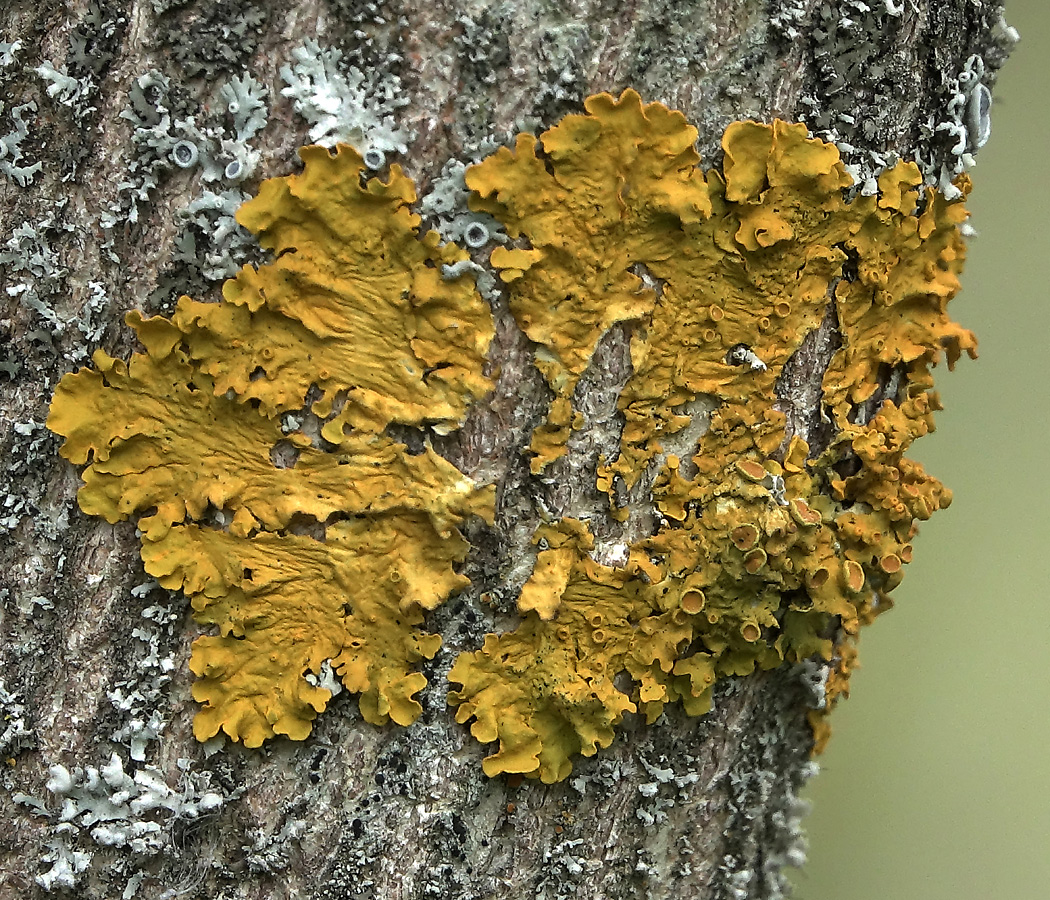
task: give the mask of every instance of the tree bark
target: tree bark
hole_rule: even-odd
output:
[[[496,524],[469,530],[468,587],[429,620],[447,641],[428,668],[422,718],[410,727],[367,725],[347,691],[335,698],[306,741],[272,740],[260,750],[195,742],[188,647],[198,633],[182,596],[162,590],[142,572],[134,523],[108,525],[78,511],[76,470],[57,455],[58,440],[43,427],[54,385],[99,347],[123,357],[132,349],[125,311],[169,312],[177,295],[216,299],[223,279],[259,254],[229,215],[262,178],[295,171],[297,148],[327,134],[377,134],[420,187],[427,224],[454,226],[466,194],[445,205],[425,195],[455,181],[446,161],[475,162],[520,132],[548,128],[594,93],[632,89],[683,113],[697,128],[704,167],[721,165],[721,133],[732,120],[785,118],[837,143],[860,185],[897,158],[918,160],[928,182],[946,187],[983,140],[979,90],[991,85],[1014,39],[999,4],[974,0],[579,0],[575,3],[300,0],[256,6],[248,2],[14,0],[4,9],[0,50],[0,281],[0,394],[2,667],[0,897],[31,897],[70,889],[83,898],[630,898],[777,898],[790,893],[784,869],[805,859],[800,789],[813,770],[809,724],[821,667],[792,666],[719,682],[712,712],[696,719],[670,709],[651,727],[630,715],[611,748],[575,762],[571,778],[552,785],[482,774],[482,748],[447,709],[445,675],[458,650],[476,648],[501,614],[478,602],[482,593],[512,602],[536,558],[531,540],[542,513],[600,519],[605,498],[593,486],[596,458],[618,434],[616,399],[630,367],[629,335],[617,325],[603,337],[584,379],[590,427],[543,477],[532,476],[524,451],[550,400],[528,341],[498,297],[490,366],[500,372],[495,392],[475,405],[462,429],[434,443],[439,452],[476,480],[499,485]],[[324,69],[318,55],[331,49],[363,112],[332,129],[289,94],[291,74]],[[91,787],[92,771],[113,774],[114,756],[135,785],[138,812],[99,819],[123,831],[111,840],[82,815],[64,822],[63,802],[98,810],[106,790]],[[265,126],[224,113],[223,86],[246,71],[260,87]],[[795,393],[816,417],[823,368],[817,339],[795,361]],[[209,158],[187,169],[171,162],[179,139]],[[253,172],[244,182],[207,173],[238,158]]]

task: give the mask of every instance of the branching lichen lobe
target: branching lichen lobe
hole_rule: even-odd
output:
[[[479,741],[499,743],[484,770],[559,781],[571,771],[571,758],[609,745],[626,711],[654,721],[671,701],[697,716],[709,710],[715,680],[816,657],[831,666],[827,697],[846,691],[857,629],[884,608],[910,554],[915,522],[950,502],[948,492],[903,455],[912,440],[932,428],[931,365],[974,351],[974,338],[945,315],[962,264],[964,207],[923,186],[918,167],[903,162],[881,175],[878,196],[856,196],[835,147],[809,137],[803,124],[734,122],[724,134],[725,170],[702,172],[693,129],[682,115],[627,91],[618,99],[601,94],[538,138],[527,135],[467,171],[474,210],[496,217],[512,241],[490,253],[515,320],[535,346],[535,360],[555,399],[530,445],[534,474],[568,452],[570,435],[585,419],[573,396],[603,335],[627,321],[632,366],[617,405],[624,422],[618,454],[597,467],[613,520],[628,520],[630,488],[649,485],[659,527],[614,551],[597,547],[588,521],[556,515],[536,531],[537,563],[518,600],[519,626],[457,657],[448,700]],[[146,350],[126,364],[99,353],[94,370],[66,376],[56,393],[48,426],[67,438],[62,454],[86,468],[80,506],[111,521],[141,515],[144,563],[161,584],[188,594],[198,622],[218,628],[194,647],[199,739],[223,732],[253,747],[275,734],[304,738],[330,693],[304,677],[330,661],[370,722],[409,724],[419,714],[420,660],[434,656],[441,639],[422,630],[423,615],[467,581],[452,568],[468,551],[457,527],[471,514],[491,518],[494,498],[428,447],[413,456],[387,432],[390,426],[454,430],[489,386],[481,371],[493,323],[468,274],[448,277],[466,253],[418,230],[413,186],[394,165],[388,180],[362,180],[362,157],[344,144],[336,153],[304,147],[304,174],[270,181],[238,215],[277,259],[228,281],[218,305],[182,299],[171,318],[128,316]],[[810,333],[836,323],[819,399],[820,445],[789,425],[778,383]],[[303,516],[318,524],[324,540],[296,533]],[[276,467],[277,445],[294,447],[294,464]],[[321,423],[318,436],[303,426],[303,406]],[[700,410],[714,409],[707,428],[689,427]],[[827,737],[819,714],[813,720],[818,745]]]
[[[714,679],[817,657],[833,664],[829,698],[846,690],[857,629],[884,607],[910,553],[915,521],[948,504],[949,492],[902,455],[912,440],[932,428],[929,368],[945,354],[949,365],[976,346],[971,334],[948,320],[944,304],[957,291],[963,248],[958,229],[966,209],[925,188],[916,165],[902,162],[882,175],[879,196],[849,198],[850,179],[834,146],[809,137],[803,124],[735,122],[725,130],[725,171],[702,173],[693,147],[697,132],[682,117],[627,90],[619,99],[599,95],[537,140],[527,136],[467,172],[475,207],[499,218],[519,246],[493,251],[491,262],[508,286],[512,313],[537,347],[537,363],[555,394],[547,423],[533,437],[535,472],[565,453],[574,418],[572,391],[602,333],[614,322],[634,319],[631,374],[619,399],[625,422],[619,457],[599,471],[599,486],[609,491],[614,518],[629,515],[615,499],[656,466],[652,498],[664,522],[655,534],[633,542],[617,569],[596,563],[587,524],[565,519],[544,527],[564,537],[541,554],[519,601],[522,626],[459,658],[449,678],[462,686],[449,696],[480,741],[501,741],[485,769],[559,780],[571,770],[570,756],[607,746],[625,710],[639,710],[653,721],[669,701],[681,700],[690,714],[707,711]],[[824,375],[820,410],[834,436],[818,456],[799,434],[788,435],[776,393],[777,378],[824,318],[831,297],[841,336]],[[719,404],[690,461],[663,452],[662,444],[689,425],[688,406],[702,396]],[[886,371],[898,372],[897,387],[868,422],[854,412],[878,391]],[[817,744],[827,739],[822,715],[813,716]],[[632,689],[615,687],[620,672],[630,674]]]
[[[305,679],[330,659],[346,687],[361,694],[361,710],[368,722],[410,724],[421,710],[413,695],[426,683],[415,664],[435,654],[441,638],[421,631],[422,611],[436,606],[467,581],[452,570],[468,549],[456,527],[469,515],[491,517],[492,489],[481,489],[429,448],[414,456],[384,433],[390,423],[451,429],[489,384],[479,373],[492,332],[489,312],[468,277],[444,281],[439,266],[465,257],[453,244],[440,247],[436,233],[419,234],[412,185],[394,165],[388,181],[362,180],[363,163],[356,151],[343,145],[335,155],[320,147],[303,148],[304,173],[267,182],[238,217],[277,258],[256,270],[247,266],[224,286],[224,302],[206,305],[182,297],[172,318],[127,316],[146,349],[126,364],[98,352],[95,371],[83,370],[62,380],[54,398],[48,427],[67,438],[62,453],[73,462],[88,463],[79,497],[81,508],[113,522],[139,514],[146,571],[191,597],[197,622],[218,627],[220,635],[199,637],[193,648],[194,697],[203,703],[194,732],[203,741],[220,731],[253,747],[277,733],[302,740],[331,693]],[[310,392],[319,393],[308,413],[323,422],[319,439],[281,417],[299,411]],[[305,516],[323,524],[322,542],[293,532],[296,520]],[[293,466],[276,467],[270,452],[284,441],[299,451]]]

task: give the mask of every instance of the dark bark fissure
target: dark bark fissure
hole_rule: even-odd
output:
[[[797,435],[809,443],[809,456],[814,459],[826,449],[834,435],[834,426],[822,403],[823,392],[822,387],[823,378],[835,352],[842,346],[834,297],[838,279],[832,279],[828,291],[828,304],[820,325],[805,336],[799,348],[786,362],[775,386],[778,402],[774,407],[786,415],[785,438],[779,452],[784,453],[793,436]]]

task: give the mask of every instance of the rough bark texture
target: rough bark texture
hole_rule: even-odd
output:
[[[486,631],[502,627],[536,556],[530,540],[543,511],[605,522],[593,474],[597,456],[617,446],[616,395],[630,371],[625,327],[608,332],[575,396],[597,425],[574,436],[569,456],[537,478],[522,452],[550,400],[527,341],[497,296],[492,366],[500,371],[496,389],[438,449],[466,472],[501,489],[495,528],[476,527],[466,571],[473,586],[432,616],[446,646],[428,668],[423,718],[410,728],[367,726],[347,693],[336,698],[306,742],[273,741],[260,751],[198,745],[192,737],[188,646],[197,633],[182,600],[155,587],[142,573],[133,523],[110,526],[80,514],[74,500],[78,478],[42,425],[53,385],[100,346],[120,356],[131,348],[121,317],[126,310],[166,311],[179,293],[214,297],[222,278],[254,253],[243,236],[227,233],[222,191],[253,190],[260,177],[292,172],[311,123],[295,113],[280,73],[308,38],[343,51],[341,67],[361,72],[373,106],[406,135],[400,161],[423,188],[439,183],[445,160],[473,161],[517,132],[550,125],[592,93],[630,88],[681,111],[698,127],[705,164],[720,163],[719,137],[729,120],[797,119],[839,144],[861,183],[894,156],[918,159],[930,180],[944,183],[959,167],[958,129],[974,78],[991,85],[1012,39],[997,3],[959,0],[844,0],[667,0],[550,2],[291,0],[281,3],[97,0],[63,3],[6,3],[0,23],[0,121],[6,177],[0,178],[0,466],[0,580],[2,651],[0,897],[34,897],[74,881],[76,897],[280,898],[781,897],[787,892],[783,868],[804,858],[798,790],[813,769],[806,714],[815,696],[799,666],[722,682],[707,717],[667,714],[652,728],[630,721],[610,749],[576,763],[572,778],[551,786],[482,775],[482,749],[447,710],[443,675],[458,649],[477,647]],[[245,70],[268,89],[269,122],[252,140],[262,162],[245,185],[208,184],[170,163],[170,142],[221,118],[220,87]],[[82,809],[95,797],[89,785],[62,790],[48,767],[104,767],[114,754],[142,786],[150,767],[174,792],[161,803],[140,803],[140,843],[105,847],[104,833],[61,817],[62,797],[80,791]],[[797,413],[794,427],[817,439],[820,377],[837,334],[827,320],[785,375],[782,398]],[[154,123],[154,147],[134,111],[155,102],[162,90],[171,123]],[[623,528],[622,539],[639,538],[654,526],[642,502]]]

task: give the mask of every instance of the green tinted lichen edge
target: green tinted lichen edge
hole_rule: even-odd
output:
[[[567,452],[569,434],[584,421],[571,398],[601,336],[616,323],[628,324],[632,370],[618,401],[624,424],[619,455],[599,465],[597,484],[618,519],[625,490],[655,469],[652,497],[661,525],[627,549],[619,567],[600,564],[587,522],[563,517],[539,526],[536,565],[518,600],[521,624],[455,659],[448,702],[479,741],[496,745],[483,770],[558,781],[570,774],[573,756],[608,747],[626,711],[655,720],[670,701],[696,716],[709,710],[716,680],[817,657],[830,665],[825,709],[810,715],[817,750],[827,741],[826,710],[848,687],[858,629],[889,605],[919,521],[950,502],[950,493],[903,452],[933,425],[932,365],[975,354],[975,339],[945,314],[963,264],[965,206],[923,186],[917,166],[904,161],[881,174],[877,196],[855,196],[837,150],[797,124],[734,122],[724,131],[724,170],[703,172],[685,116],[628,92],[597,96],[538,138],[527,134],[466,171],[473,209],[496,217],[513,242],[490,253],[516,322],[537,347],[536,362],[555,397],[529,448],[536,473]],[[441,646],[424,617],[467,581],[454,570],[469,548],[459,529],[470,515],[493,520],[494,489],[477,485],[428,447],[416,456],[386,434],[391,423],[454,429],[490,386],[481,371],[494,326],[469,274],[443,281],[440,268],[468,258],[463,250],[419,229],[413,185],[394,165],[388,180],[367,179],[359,152],[345,145],[336,152],[303,147],[303,174],[269,180],[237,216],[278,257],[227,282],[217,305],[182,298],[171,318],[127,316],[145,349],[126,364],[98,351],[93,369],[66,376],[56,390],[48,426],[66,439],[62,455],[85,468],[81,509],[112,522],[138,515],[146,571],[190,598],[196,621],[217,631],[196,639],[191,660],[200,741],[222,732],[253,747],[278,733],[302,740],[331,696],[315,677],[327,660],[370,722],[409,724],[419,715],[420,664]],[[784,385],[785,366],[825,320],[838,336],[822,380],[820,444],[810,447]],[[696,400],[714,409],[693,453],[680,460],[661,444],[687,427]],[[322,441],[302,423],[319,421]]]

